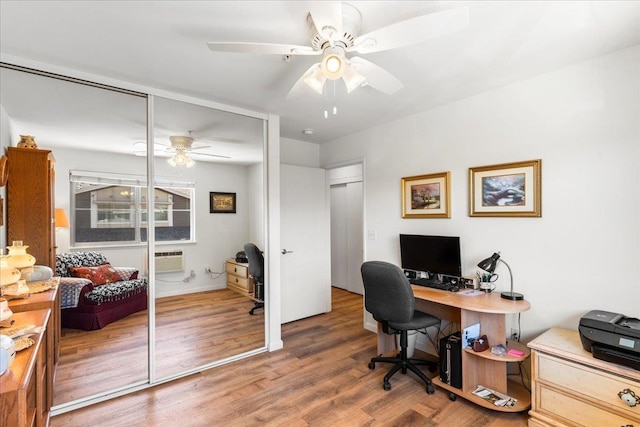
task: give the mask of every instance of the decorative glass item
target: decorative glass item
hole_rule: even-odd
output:
[[[0,322],[4,321],[10,318],[13,314],[13,313],[9,307],[8,302],[5,298],[0,298]]]
[[[15,283],[19,280],[21,276],[21,272],[17,269],[9,265],[8,260],[8,255],[2,255],[0,252],[0,296],[2,293],[2,287]]]
[[[36,261],[35,257],[27,253],[28,246],[24,246],[22,241],[13,241],[13,245],[7,247],[8,251],[7,260],[8,266],[20,269],[33,266]]]
[[[9,367],[13,361],[16,353],[15,349],[14,342],[11,338],[5,335],[0,335],[0,375],[7,371]]]

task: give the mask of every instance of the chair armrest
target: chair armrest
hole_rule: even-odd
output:
[[[138,269],[133,267],[114,267],[112,266],[114,270],[118,273],[123,281],[132,280],[134,280],[138,278]]]
[[[61,308],[63,309],[76,307],[81,296],[93,290],[93,284],[90,280],[85,278],[65,277],[60,277],[59,288],[60,286],[61,300]]]

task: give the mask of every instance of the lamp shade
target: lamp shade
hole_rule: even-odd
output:
[[[56,208],[55,211],[55,227],[58,228],[69,228],[70,224],[68,218],[64,209],[60,208]]]
[[[476,265],[481,269],[490,273],[494,273],[495,270],[497,266],[500,255],[499,253],[494,253],[492,256],[481,261]]]
[[[479,268],[489,273],[493,274],[499,262],[503,263],[507,268],[509,272],[510,278],[510,291],[500,293],[502,298],[515,301],[524,299],[524,297],[521,293],[517,293],[513,291],[513,275],[512,271],[510,267],[504,260],[500,259],[500,253],[496,252],[490,257],[483,260],[477,264]]]

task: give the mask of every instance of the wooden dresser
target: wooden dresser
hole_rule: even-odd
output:
[[[250,277],[248,268],[249,264],[236,262],[235,259],[228,259],[226,263],[227,281],[227,288],[228,288],[250,298],[254,297],[254,286],[252,278]]]
[[[13,240],[23,241],[28,248],[28,253],[36,257],[36,264],[50,266],[55,272],[55,206],[54,202],[55,182],[55,161],[51,151],[35,149],[8,147],[7,151],[9,172],[7,188],[7,244],[10,245]]]
[[[32,346],[17,353],[15,359],[8,370],[0,378],[0,426],[23,427],[44,427],[48,425],[51,405],[50,398],[47,394],[47,366],[48,340],[45,332],[31,336],[34,341]],[[46,309],[13,314],[15,325],[30,324],[37,326],[46,326],[49,320],[50,310]]]
[[[640,398],[640,371],[594,358],[591,353],[584,350],[581,344],[578,332],[553,328],[542,334],[528,344],[532,351],[532,407],[529,422],[529,427],[591,426],[595,427],[610,426],[640,426],[640,403],[630,407],[618,394],[628,389]]]
[[[49,407],[53,405],[53,389],[56,369],[59,357],[61,332],[61,305],[60,290],[59,285],[45,292],[33,293],[27,298],[9,300],[9,308],[15,313],[22,313],[36,310],[49,309],[51,312],[46,325],[45,339],[47,340],[46,365],[47,365],[46,386],[46,396]]]

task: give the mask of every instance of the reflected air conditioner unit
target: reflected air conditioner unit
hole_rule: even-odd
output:
[[[162,273],[177,272],[184,271],[184,255],[182,250],[176,250],[178,251],[155,252],[155,273]]]

